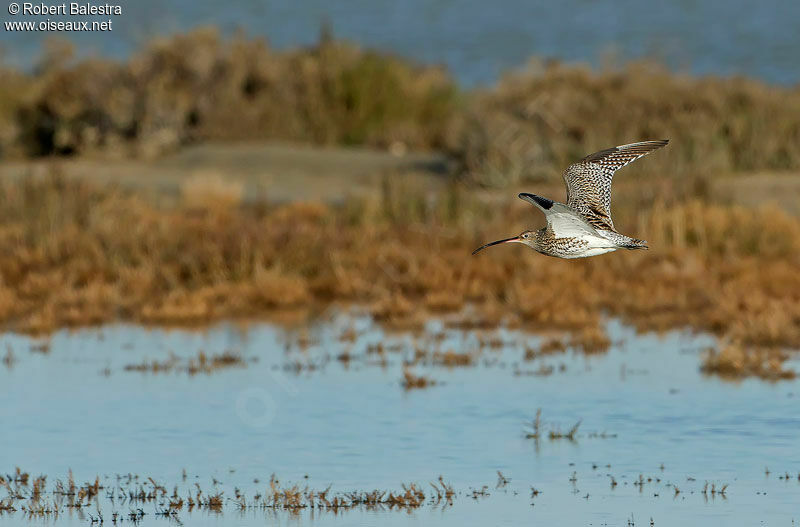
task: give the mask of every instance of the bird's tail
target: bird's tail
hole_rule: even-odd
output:
[[[630,250],[642,249],[646,250],[649,248],[646,241],[640,239],[630,238],[621,246]]]

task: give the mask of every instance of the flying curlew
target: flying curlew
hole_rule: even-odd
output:
[[[640,142],[619,146],[594,153],[569,166],[563,175],[567,193],[567,204],[559,203],[543,197],[527,193],[520,193],[518,197],[538,207],[545,215],[547,226],[537,231],[524,231],[520,235],[486,244],[473,251],[473,255],[487,247],[504,243],[521,243],[545,255],[568,259],[594,256],[621,249],[648,249],[646,241],[629,237],[616,231],[611,218],[610,204],[612,179],[615,171],[657,149],[667,145],[668,140]]]

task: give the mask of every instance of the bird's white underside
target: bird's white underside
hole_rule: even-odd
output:
[[[560,258],[567,259],[574,259],[595,256],[604,254],[609,252],[616,251],[618,247],[599,246],[595,247],[591,247],[583,249],[579,252],[572,254],[565,254],[560,256]],[[607,239],[604,243],[608,244]]]
[[[574,258],[595,256],[607,253],[618,249],[617,245],[603,235],[602,231],[597,230],[571,208],[565,204],[554,202],[549,210],[539,207],[543,211],[556,239],[563,238],[571,238],[580,240],[588,244],[573,255],[565,255],[564,258]]]

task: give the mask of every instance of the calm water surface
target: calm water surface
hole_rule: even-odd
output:
[[[701,376],[698,370],[700,351],[713,342],[708,338],[675,333],[664,336],[639,335],[615,322],[608,328],[616,345],[606,354],[588,357],[566,353],[523,362],[524,346],[537,343],[537,337],[510,331],[500,332],[503,348],[484,351],[475,367],[449,369],[428,365],[413,369],[441,382],[432,388],[407,392],[400,387],[403,359],[414,353],[410,335],[387,335],[364,319],[342,317],[320,325],[303,338],[312,343],[305,352],[296,347],[298,334],[268,325],[221,324],[203,332],[155,330],[123,325],[53,335],[49,353],[30,351],[31,339],[7,334],[0,338],[0,350],[13,349],[14,365],[0,368],[3,403],[0,407],[0,472],[11,473],[16,465],[33,474],[48,474],[48,487],[72,470],[78,483],[117,474],[134,473],[185,489],[197,482],[210,491],[214,477],[229,497],[236,485],[249,496],[265,489],[269,475],[321,489],[332,483],[334,490],[400,489],[400,483],[434,481],[440,474],[460,492],[451,508],[424,507],[413,512],[354,510],[336,514],[271,515],[259,511],[180,514],[190,525],[261,525],[265,523],[328,525],[518,525],[522,523],[586,525],[648,525],[651,517],[657,525],[790,525],[800,519],[798,382],[771,384],[754,379],[735,384]],[[251,362],[247,366],[191,376],[184,372],[154,374],[125,371],[125,365],[196,354],[200,349],[209,354],[235,349]],[[526,440],[523,428],[541,407],[546,430],[582,421],[576,441]],[[479,347],[475,331],[447,330],[438,348],[466,351]],[[702,496],[704,482],[729,485],[725,497]],[[386,351],[383,366],[379,354],[366,354],[370,344],[397,345],[398,351]],[[87,517],[64,514],[52,524],[87,525]],[[352,343],[337,338],[352,323],[360,336]],[[331,359],[346,349],[356,358],[348,366]],[[24,518],[20,514],[0,516],[0,525],[17,525]],[[526,375],[544,365],[557,367],[552,376]],[[489,496],[474,501],[468,493],[487,484]],[[495,489],[498,469],[511,481],[505,488]],[[150,513],[143,525],[167,524]],[[316,365],[297,374],[287,364]],[[640,474],[654,479],[640,488],[634,485]],[[129,510],[105,505],[104,512]],[[786,471],[792,476],[788,482],[777,478]],[[678,498],[667,482],[682,489]],[[531,486],[542,492],[531,500]],[[442,332],[434,323],[428,334]]]
[[[153,37],[204,25],[216,25],[228,34],[242,28],[250,35],[266,36],[277,49],[315,43],[322,21],[329,21],[336,35],[375,48],[386,50],[424,62],[445,64],[463,84],[493,83],[502,72],[521,65],[533,55],[600,64],[610,57],[620,60],[654,56],[677,70],[701,74],[744,74],[788,85],[800,81],[800,61],[796,60],[800,42],[800,3],[792,0],[685,0],[642,3],[636,0],[601,2],[586,0],[512,0],[494,4],[478,0],[405,1],[365,0],[342,2],[319,0],[235,0],[222,3],[211,0],[121,0],[123,15],[114,17],[112,33],[92,32],[61,34],[75,41],[82,53],[123,57]],[[27,66],[37,57],[48,34],[39,32],[13,32],[2,30],[0,38],[6,61]],[[3,6],[2,21],[26,19],[21,16],[11,17]],[[58,16],[28,17],[35,21]]]

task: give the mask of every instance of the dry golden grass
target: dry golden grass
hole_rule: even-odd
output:
[[[501,185],[523,181],[556,179],[567,165],[594,151],[643,139],[670,138],[669,155],[648,157],[649,170],[667,174],[696,175],[712,173],[725,174],[737,171],[797,169],[800,165],[800,126],[795,116],[800,112],[800,89],[770,86],[758,81],[743,78],[691,77],[672,73],[654,63],[634,63],[616,71],[597,72],[583,66],[565,66],[555,62],[545,64],[534,59],[526,70],[509,74],[492,90],[474,97],[457,135],[459,139],[455,149],[465,171],[482,184]]]
[[[197,172],[180,184],[180,192],[184,202],[189,208],[198,209],[225,209],[234,207],[242,201],[244,192],[244,184],[240,181],[230,181],[221,174],[213,172]]]
[[[70,44],[51,45],[35,75],[2,70],[4,82],[0,89],[0,151],[33,155],[66,154],[102,151],[118,155],[138,155],[150,157],[197,139],[277,139],[325,144],[364,144],[397,150],[443,146],[447,126],[455,107],[455,85],[441,68],[418,66],[397,58],[368,51],[323,36],[317,45],[301,50],[274,52],[263,39],[248,39],[241,35],[224,40],[214,28],[204,28],[165,39],[155,39],[124,63],[95,59],[73,62]]]
[[[797,372],[785,368],[783,364],[788,355],[785,351],[780,349],[755,347],[750,349],[744,348],[739,345],[732,344],[723,347],[719,350],[708,349],[702,364],[702,371],[713,374],[717,374],[725,378],[740,379],[749,376],[756,376],[770,380],[793,379],[797,376]]]
[[[532,180],[554,180],[569,163],[601,148],[644,139],[670,138],[669,155],[655,155],[648,159],[649,170],[682,177],[759,170],[800,169],[800,88],[779,87],[744,78],[690,77],[672,73],[654,63],[633,63],[616,70],[600,71],[532,59],[525,70],[510,73],[489,91],[461,92],[446,71],[438,67],[421,66],[388,54],[365,50],[323,35],[317,45],[290,51],[273,51],[264,40],[239,35],[226,39],[211,27],[148,42],[139,53],[122,63],[95,59],[74,62],[69,44],[53,40],[33,75],[0,66],[0,157],[100,153],[104,155],[152,157],[191,142],[213,140],[280,140],[315,144],[368,145],[401,154],[409,148],[446,151],[456,160],[461,173],[484,185],[503,185]],[[431,294],[429,307],[451,308],[448,298]]]
[[[434,364],[444,366],[449,368],[465,366],[471,366],[475,361],[475,357],[469,353],[459,353],[452,350],[449,350],[444,352],[434,352],[432,357]]]
[[[436,381],[424,376],[418,376],[412,373],[409,369],[405,368],[403,372],[403,378],[400,385],[406,390],[421,389],[427,388],[436,385]]]
[[[435,196],[396,193],[393,203],[353,203],[338,208],[310,202],[284,205],[238,204],[199,207],[196,202],[157,206],[142,197],[55,178],[4,183],[0,188],[0,248],[6,256],[0,262],[0,319],[6,328],[44,334],[59,327],[98,324],[118,320],[163,324],[203,324],[224,318],[266,316],[297,310],[315,313],[336,302],[367,305],[376,319],[391,326],[416,327],[430,314],[448,311],[453,324],[468,327],[496,327],[502,324],[538,331],[569,330],[573,337],[562,343],[587,352],[604,351],[610,344],[602,329],[604,316],[618,317],[640,329],[660,331],[684,327],[712,333],[738,345],[747,358],[766,349],[800,349],[800,220],[769,208],[753,210],[690,201],[671,205],[660,201],[636,214],[622,209],[623,231],[649,239],[651,251],[619,252],[592,259],[567,261],[543,257],[520,247],[499,247],[471,258],[470,251],[483,242],[523,230],[533,215],[524,203],[494,212],[456,187]],[[771,377],[772,368],[747,367],[743,371]],[[450,299],[431,306],[431,296]]]

